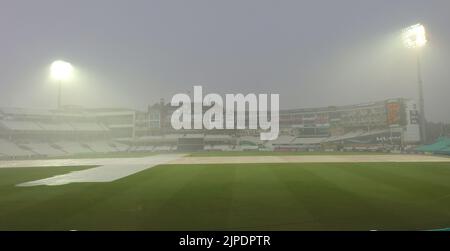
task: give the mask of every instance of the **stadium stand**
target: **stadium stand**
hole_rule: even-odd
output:
[[[263,140],[262,142],[259,137],[253,136],[243,136],[239,138],[239,145],[250,145],[255,146],[263,144]]]
[[[164,146],[156,146],[154,149],[154,151],[158,152],[161,151],[169,151],[171,150],[171,146],[167,146],[168,145]]]
[[[291,144],[296,145],[306,145],[319,144],[327,140],[326,138],[295,138],[291,143]]]
[[[340,151],[348,149],[373,151],[381,148],[390,149],[395,145],[410,149],[420,143],[420,137],[416,106],[413,100],[399,98],[362,104],[301,109],[290,109],[280,110],[280,136],[274,141],[261,141],[259,129],[231,130],[208,130],[204,129],[188,130],[176,130],[171,127],[170,116],[176,108],[164,103],[160,103],[148,107],[147,112],[121,108],[86,109],[79,107],[65,107],[61,109],[40,109],[0,108],[0,146],[0,157],[5,158],[13,157],[52,156],[94,153],[133,152],[185,151],[229,151],[244,150],[275,151],[279,150],[298,151],[323,150]],[[440,142],[416,151],[448,153],[450,146]]]
[[[81,131],[100,132],[104,131],[102,132],[108,131],[108,128],[105,127],[100,124],[92,122],[74,122],[70,124],[74,129],[76,131]]]
[[[24,157],[36,155],[36,154],[30,151],[24,149],[20,147],[14,143],[6,140],[4,139],[0,139],[0,153],[8,157],[14,158],[17,157]]]
[[[211,150],[216,151],[229,151],[233,150],[233,147],[229,145],[213,145],[211,149]]]
[[[77,142],[71,142],[67,141],[65,142],[55,142],[54,144],[58,146],[59,146],[59,148],[63,150],[67,153],[72,154],[80,154],[91,153],[95,152],[91,149]]]
[[[324,140],[327,142],[340,141],[357,137],[362,135],[365,132],[362,130],[358,130],[356,131],[348,132],[348,133],[341,135],[333,136]]]
[[[19,121],[7,120],[3,120],[2,122],[1,120],[1,125],[5,128],[14,131],[38,131],[42,130],[37,124],[29,121]]]
[[[30,149],[34,152],[40,155],[47,156],[58,156],[66,154],[67,153],[62,151],[58,149],[57,149],[46,143],[29,143],[23,145],[27,147]]]
[[[69,132],[74,131],[74,128],[72,127],[67,123],[49,122],[42,122],[40,121],[36,123],[42,128],[42,130],[50,132]]]
[[[116,149],[107,142],[102,141],[98,141],[96,142],[88,142],[84,144],[86,145],[95,152],[100,153],[106,153],[118,151]]]
[[[129,147],[130,146],[121,143],[115,142],[111,142],[110,144],[113,148],[115,153],[116,152],[124,152],[128,151]]]
[[[259,146],[255,145],[241,145],[237,147],[236,146],[235,150],[248,151],[254,151],[259,150]]]
[[[267,144],[272,145],[279,145],[292,144],[296,137],[295,136],[285,135],[281,135],[275,140],[267,142]]]

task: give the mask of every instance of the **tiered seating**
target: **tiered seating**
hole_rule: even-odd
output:
[[[7,120],[3,120],[0,122],[3,127],[14,131],[38,131],[42,130],[36,123],[28,121],[17,121]]]
[[[124,152],[128,151],[130,147],[127,145],[121,143],[115,142],[113,143],[111,143],[111,144],[115,150],[115,152]]]
[[[89,148],[98,153],[106,153],[118,151],[115,148],[108,144],[108,142],[100,141],[97,142],[90,142],[85,144],[89,146]]]
[[[330,137],[325,140],[326,142],[330,142],[344,140],[349,139],[360,136],[364,133],[362,130],[357,130],[359,131],[350,132],[343,135],[335,136]]]
[[[263,143],[260,139],[259,137],[249,136],[244,136],[239,139],[239,144],[242,145],[258,145]]]
[[[155,146],[154,149],[154,151],[169,151],[171,150],[171,146]]]
[[[56,156],[65,154],[63,151],[56,149],[50,146],[49,144],[45,143],[29,143],[24,145],[32,150],[32,151],[41,155],[52,156]]]
[[[254,151],[259,149],[259,147],[255,145],[243,145],[239,146],[236,150],[249,151]]]
[[[140,152],[148,152],[153,151],[154,147],[152,146],[137,146],[133,148],[133,151]]]
[[[154,146],[147,146],[146,145],[145,150],[149,152],[154,150]]]
[[[211,150],[222,151],[230,151],[232,150],[232,146],[228,145],[213,145]]]
[[[295,139],[295,137],[294,136],[284,135],[280,135],[278,138],[272,141],[267,141],[265,145],[271,147],[271,146],[282,145],[288,145],[292,144],[292,143]]]
[[[34,153],[21,148],[15,144],[9,141],[2,139],[0,139],[0,153],[7,156],[12,157],[18,157],[31,156],[35,155]]]
[[[226,144],[235,144],[237,139],[229,135],[221,134],[212,134],[210,135],[206,135],[203,137],[205,142],[207,142],[213,144],[219,142]],[[201,135],[200,138],[202,137]]]
[[[304,145],[319,144],[326,140],[326,138],[297,138],[290,144],[300,145]]]
[[[67,132],[68,131],[74,131],[74,128],[70,126],[70,125],[66,123],[48,122],[38,122],[38,124],[43,130],[50,131],[55,131],[59,132],[63,131]]]
[[[57,145],[66,152],[70,154],[74,154],[89,153],[93,153],[91,152],[93,151],[88,148],[84,147],[80,144],[76,142],[56,142],[58,143],[54,143]]]
[[[91,122],[75,122],[70,125],[77,131],[106,131],[109,129],[104,126],[97,123]]]

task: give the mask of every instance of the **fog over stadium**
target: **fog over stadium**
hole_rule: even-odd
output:
[[[267,1],[263,0],[223,1],[53,1],[38,1],[2,1],[0,9],[0,28],[3,32],[0,47],[0,107],[31,107],[54,108],[56,104],[57,87],[49,78],[48,68],[53,60],[62,59],[72,62],[76,71],[75,78],[63,88],[63,103],[88,107],[124,107],[142,109],[164,97],[168,102],[175,93],[191,91],[194,84],[201,84],[206,92],[225,93],[280,93],[280,108],[295,108],[353,104],[400,97],[417,99],[416,55],[402,45],[400,33],[403,28],[419,22],[426,26],[430,41],[422,51],[422,66],[427,120],[450,122],[449,106],[450,76],[448,65],[450,55],[449,2],[445,0],[419,1]]]
[[[24,238],[10,238],[20,231],[46,231],[50,238],[46,247],[79,243],[82,235],[96,235],[95,231],[119,231],[116,239],[111,233],[88,238],[106,244],[130,246],[141,240],[149,247],[252,247],[308,246],[305,240],[317,247],[327,244],[354,244],[356,240],[385,247],[383,236],[368,234],[373,240],[364,240],[364,235],[334,235],[334,231],[408,231],[434,233],[450,230],[450,30],[450,0],[128,0],[0,0],[0,231],[18,231],[1,239],[22,246]],[[395,236],[400,246],[417,241],[428,245],[437,241]],[[46,234],[35,235],[26,233],[26,244],[43,243]],[[77,239],[69,240],[53,231],[63,231]],[[140,236],[130,232],[130,241],[126,237],[128,231],[149,231]],[[302,231],[317,231],[317,242],[313,235]]]

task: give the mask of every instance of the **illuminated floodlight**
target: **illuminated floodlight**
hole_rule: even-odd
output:
[[[420,23],[415,25],[414,25],[407,28],[403,30],[402,38],[404,43],[407,48],[418,48],[424,46],[427,42],[425,27],[421,24]]]
[[[72,77],[73,68],[71,64],[67,62],[59,60],[52,63],[50,68],[51,76],[54,79],[58,81],[64,81],[70,79],[71,75]]]

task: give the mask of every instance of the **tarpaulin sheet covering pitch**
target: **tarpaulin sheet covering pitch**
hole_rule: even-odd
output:
[[[109,163],[96,167],[78,171],[74,171],[66,174],[53,176],[48,178],[18,184],[17,186],[30,186],[47,185],[51,186],[69,184],[69,183],[90,182],[111,182],[136,173],[152,167],[172,161],[182,157],[182,155],[176,154],[168,154],[166,155],[159,155],[136,159],[129,159],[130,164],[122,163],[124,159],[117,164],[106,161]],[[100,160],[96,160],[92,162],[97,162]],[[84,162],[89,163],[89,160]]]

